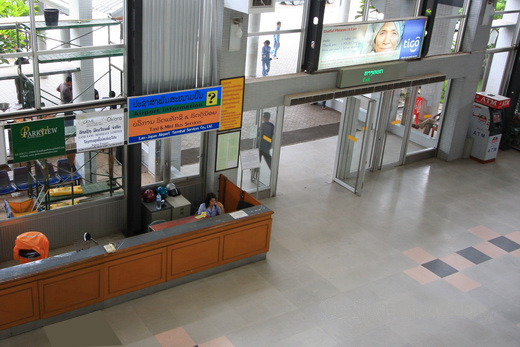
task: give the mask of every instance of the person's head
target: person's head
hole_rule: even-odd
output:
[[[383,52],[396,50],[396,49],[400,43],[403,29],[403,24],[400,22],[387,22],[383,23],[379,23],[375,24],[374,31],[374,37],[372,43],[374,52]]]
[[[97,89],[94,89],[94,98],[95,100],[99,100],[99,93]]]
[[[264,122],[268,122],[269,121],[271,116],[269,112],[264,112],[263,115],[263,120]]]
[[[281,23],[279,20],[276,24],[277,28],[280,28],[281,27]]]
[[[68,76],[67,78],[66,76],[65,83],[70,86],[72,85],[72,77]]]
[[[204,202],[207,208],[213,207],[216,203],[216,195],[213,193],[211,192],[206,195]]]
[[[265,40],[267,41],[264,41],[264,46],[269,46],[270,45],[270,41],[269,40]]]
[[[115,91],[111,90],[109,93],[109,97],[112,98],[116,96],[116,95]]]

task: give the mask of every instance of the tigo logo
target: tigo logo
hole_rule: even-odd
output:
[[[409,50],[409,52],[414,53],[420,48],[421,44],[421,37],[419,36],[417,36],[414,40],[408,39],[403,42],[403,47]]]

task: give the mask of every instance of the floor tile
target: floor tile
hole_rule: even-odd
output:
[[[459,271],[461,271],[465,269],[475,265],[474,263],[468,260],[460,255],[456,253],[454,253],[439,259]]]
[[[520,244],[519,244],[514,241],[510,240],[510,239],[503,236],[501,236],[494,239],[489,240],[489,242],[499,247],[507,252],[511,252],[520,249]]]
[[[418,282],[424,285],[425,284],[432,282],[440,278],[438,276],[432,272],[422,266],[417,266],[417,267],[410,269],[404,271],[406,274]]]
[[[234,347],[234,345],[230,342],[228,338],[224,336],[217,338],[207,342],[199,344],[198,346],[201,347]]]
[[[481,284],[475,281],[464,274],[459,272],[452,275],[445,277],[444,280],[451,284],[455,287],[464,292],[467,292],[481,286]]]
[[[448,276],[457,272],[457,270],[439,259],[434,260],[424,264],[422,264],[422,266],[431,271],[441,278],[444,277]]]
[[[484,242],[480,244],[473,247],[478,250],[492,258],[496,258],[505,254],[507,254],[507,252],[500,248],[489,242]]]
[[[510,253],[511,254],[515,256],[520,258],[520,250],[517,250]]]
[[[516,231],[509,234],[505,235],[506,237],[515,242],[520,244],[520,231]]]
[[[470,232],[483,239],[486,240],[486,241],[500,236],[500,234],[484,226],[479,226],[468,230]]]
[[[419,247],[415,247],[417,248],[410,249],[403,252],[404,256],[405,255],[419,264],[422,264],[433,260],[437,258],[435,257]]]
[[[480,251],[472,247],[467,248],[457,252],[460,255],[469,260],[475,264],[479,264],[489,260],[493,259]]]
[[[172,346],[179,347],[192,347],[196,345],[196,344],[184,328],[180,327],[175,329],[174,329],[155,335],[155,338],[158,340],[162,347],[168,347]]]

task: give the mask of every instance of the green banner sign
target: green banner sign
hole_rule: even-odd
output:
[[[14,163],[62,155],[66,154],[65,143],[64,118],[57,118],[31,122],[14,124],[11,126],[14,158],[13,159]]]

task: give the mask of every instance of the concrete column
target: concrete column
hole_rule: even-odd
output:
[[[256,77],[257,66],[258,62],[259,38],[256,36],[248,39],[247,49],[246,66],[246,77]],[[256,32],[260,31],[261,14],[249,14],[249,25],[248,32]]]
[[[349,0],[342,0],[340,4],[340,9],[339,22],[348,22],[349,20],[349,16],[351,1]]]
[[[64,42],[69,42],[71,38],[70,29],[63,29],[58,31],[60,31],[61,40]],[[70,44],[68,43],[67,44],[63,44],[60,48],[70,48]],[[69,74],[63,74],[63,80],[65,80],[68,75]]]
[[[78,102],[83,101],[94,100],[94,87],[87,88],[94,82],[94,62],[91,58],[87,60],[80,60],[81,73],[73,75],[73,92],[74,98],[83,91],[88,90],[75,100]],[[92,0],[72,0],[70,4],[70,17],[76,19],[92,19]],[[74,40],[73,43],[78,44],[82,47],[93,46],[93,35],[89,34],[84,36],[77,40]],[[82,29],[72,29],[70,34],[74,37],[78,37],[87,33],[93,29],[91,28],[86,28]]]
[[[80,60],[80,64],[81,72],[73,75],[73,92],[74,102],[79,102],[83,101],[94,100],[94,87],[89,87],[94,81],[94,63],[92,59]],[[97,182],[97,176],[93,174],[97,172],[96,158],[92,158],[91,152],[78,154],[76,157],[77,167],[81,166],[86,163],[86,165],[80,171],[83,177],[92,182]],[[71,0],[70,5],[70,17],[74,19],[92,19],[92,0]],[[93,46],[93,36],[90,34],[73,41],[74,44],[78,44],[82,47]],[[83,28],[81,29],[71,29],[70,35],[75,38],[85,34],[92,30],[92,28]],[[78,97],[83,91],[85,91],[82,95]]]

